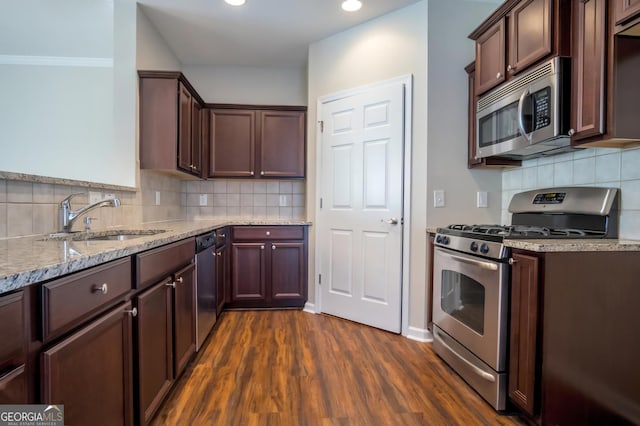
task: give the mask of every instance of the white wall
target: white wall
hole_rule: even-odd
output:
[[[137,13],[136,64],[138,70],[150,70],[181,71],[181,65],[178,59],[168,46],[165,40],[153,25],[138,4]]]
[[[427,59],[427,0],[417,3],[315,43],[309,48],[309,84],[308,95],[309,105],[307,163],[307,215],[310,220],[314,220],[316,205],[316,102],[319,97],[354,87],[409,74],[413,75],[412,167],[411,222],[410,274],[411,278],[410,287],[409,326],[421,329],[426,329],[425,261],[426,257],[426,206],[424,192],[427,180],[425,164],[427,159],[426,133]],[[315,228],[311,227],[310,234],[310,276],[309,301],[314,303],[316,275],[313,266],[315,239]]]
[[[428,51],[428,143],[427,222],[429,226],[443,226],[453,223],[496,223],[500,221],[501,198],[501,172],[497,170],[467,170],[467,131],[468,81],[464,67],[475,58],[475,43],[466,37],[497,8],[495,2],[429,0]],[[445,190],[446,207],[442,208],[433,208],[433,191],[437,189]],[[488,191],[489,208],[476,208],[476,191]]]
[[[214,103],[257,104],[268,105],[307,105],[307,68],[295,67],[280,67],[220,66],[183,66],[183,72],[187,78],[196,89],[205,102]]]
[[[512,196],[516,193],[526,190],[560,186],[591,186],[620,188],[621,193],[620,230],[620,238],[640,239],[640,148],[622,150],[618,149],[588,148],[575,152],[525,161],[521,168],[505,171],[502,176],[503,181],[502,222],[510,223],[511,219],[507,209]]]
[[[0,139],[2,143],[0,170],[11,172],[135,187],[135,132],[134,116],[129,114],[135,107],[135,97],[130,90],[135,89],[134,48],[135,9],[133,0],[103,0],[88,2],[80,0],[34,1],[25,2],[3,2],[3,10],[0,16],[0,93]],[[114,26],[120,31],[115,35]]]

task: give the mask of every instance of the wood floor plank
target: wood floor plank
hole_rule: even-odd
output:
[[[315,315],[293,310],[277,311],[231,311],[223,313],[207,343],[179,381],[153,421],[152,425],[350,425],[524,425],[517,417],[498,414],[440,359],[433,352],[430,344],[413,341],[400,336],[326,315]]]

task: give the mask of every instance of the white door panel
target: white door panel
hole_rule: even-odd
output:
[[[320,189],[323,205],[318,214],[318,248],[322,278],[321,291],[321,310],[327,313],[395,332],[400,332],[401,322],[403,182],[404,89],[402,82],[379,86],[357,94],[322,104],[321,111],[324,128],[320,142],[321,167],[319,171]],[[397,225],[384,222],[392,218],[398,219]]]

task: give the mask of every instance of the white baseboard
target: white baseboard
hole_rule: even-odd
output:
[[[415,327],[410,326],[407,333],[405,337],[409,339],[421,342],[433,342],[433,336],[431,332],[427,329],[423,329]]]
[[[306,302],[304,307],[303,310],[305,312],[315,314],[317,313],[315,308],[315,304],[314,303]]]

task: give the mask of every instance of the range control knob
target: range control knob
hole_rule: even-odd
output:
[[[435,241],[437,243],[441,243],[442,241],[442,237],[441,235],[437,235]]]
[[[477,242],[473,241],[470,246],[470,250],[474,252],[476,252],[478,250],[478,246]]]
[[[489,251],[489,247],[486,243],[482,243],[480,247],[480,252],[483,254],[487,254]]]
[[[446,245],[449,244],[450,240],[449,237],[445,236],[443,236],[442,241],[442,243]]]

